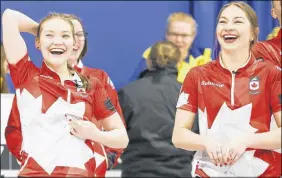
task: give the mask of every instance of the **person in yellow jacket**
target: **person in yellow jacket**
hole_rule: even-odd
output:
[[[268,40],[269,40],[277,36],[281,28],[282,27],[278,27],[278,25],[276,28],[275,26],[270,34],[268,34],[267,39]]]
[[[211,49],[209,48],[202,49],[196,48],[192,45],[196,36],[196,31],[197,24],[193,17],[185,13],[181,12],[177,12],[170,15],[167,20],[167,27],[165,37],[165,39],[172,42],[180,49],[181,53],[181,59],[177,66],[178,70],[178,76],[177,78],[178,82],[183,83],[186,75],[190,69],[196,66],[202,65],[210,61],[211,61]],[[148,70],[146,70],[150,65],[148,64],[148,60],[151,49],[149,46],[142,55],[143,59],[139,63],[139,65],[131,79],[134,80],[141,77]]]

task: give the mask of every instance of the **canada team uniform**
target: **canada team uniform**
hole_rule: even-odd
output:
[[[269,62],[280,67],[280,68],[282,67],[281,56],[282,55],[281,48],[281,29],[280,29],[276,37],[272,38],[272,39],[255,43],[255,44],[252,49],[252,51],[254,55],[257,59],[262,59],[267,62]]]
[[[264,61],[267,63],[273,64],[281,68],[280,69],[282,72],[282,63],[281,58],[282,54],[281,45],[281,28],[280,28],[276,36],[271,39],[264,41],[258,42],[253,46],[252,51],[254,55],[256,58]],[[277,128],[276,121],[275,123],[274,117],[272,117],[271,128]],[[276,151],[280,153],[280,155],[279,159],[276,160],[279,165],[281,164],[281,149],[278,149],[274,151]],[[281,175],[282,177],[282,172]]]
[[[82,88],[82,82],[77,74],[73,75],[72,80],[66,80],[62,86],[59,76],[54,72],[43,62],[42,68],[38,68],[29,60],[28,53],[16,64],[14,65],[9,64],[9,68],[16,91],[16,102],[20,117],[10,117],[7,126],[5,134],[8,148],[21,162],[21,168],[18,176],[38,176],[36,177],[46,176],[55,177],[53,176],[92,177],[96,175],[94,171],[97,166],[97,162],[93,155],[97,154],[90,140],[81,140],[70,134],[68,121],[65,115],[70,114],[90,121],[94,123],[99,120],[109,117],[116,112],[114,107],[104,88],[97,79],[93,77],[89,79],[91,86],[90,90]],[[18,149],[13,144],[14,140],[21,142],[20,153],[15,149]],[[14,130],[18,130],[13,133],[22,133],[20,134],[10,134]]]
[[[122,119],[124,125],[126,125],[124,120],[123,117],[122,111],[119,103],[118,96],[113,83],[112,81],[106,72],[100,69],[94,68],[85,67],[81,61],[79,61],[78,65],[74,66],[75,69],[84,76],[88,78],[92,77],[93,76],[99,80],[103,86],[111,100],[117,111]],[[101,152],[99,151],[99,156],[96,154],[97,155],[96,160],[101,159],[103,160],[100,165],[96,167],[95,174],[100,177],[104,177],[105,176],[108,165],[107,155],[106,156],[105,152],[108,154],[112,152],[115,156],[114,157],[114,166],[118,163],[118,159],[121,155],[123,151],[123,149],[115,149],[104,146],[97,142],[96,146],[96,150],[105,150],[106,151]],[[97,122],[97,126],[101,129],[102,129],[100,125]],[[109,165],[109,166],[113,166],[113,165]]]
[[[271,115],[276,112],[281,111],[281,71],[274,65],[271,66],[250,56],[248,62],[236,72],[231,72],[223,67],[220,58],[202,66],[194,68],[188,73],[186,77],[180,92],[177,108],[187,110],[199,114],[199,121],[200,135],[205,135],[213,137],[223,142],[229,141],[236,137],[244,136],[244,134],[250,134],[266,132],[270,130]],[[237,162],[232,166],[215,166],[210,160],[206,151],[197,151],[194,157],[192,173],[193,176],[208,177],[216,177],[220,176],[229,177],[239,176],[250,177],[269,177],[279,176],[281,171],[281,165],[276,164],[276,160],[280,158],[280,154],[272,150],[252,149],[248,148]]]

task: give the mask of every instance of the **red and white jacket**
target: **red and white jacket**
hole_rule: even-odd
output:
[[[258,42],[253,46],[252,51],[254,55],[257,59],[261,58],[267,62],[269,62],[282,68],[282,64],[281,57],[282,53],[281,48],[281,29],[280,29],[277,36],[269,40]]]
[[[64,114],[71,114],[81,118],[85,118],[94,123],[111,115],[116,112],[114,107],[111,107],[111,101],[99,80],[93,77],[89,78],[92,88],[88,90],[78,87],[81,82],[77,74],[73,75],[73,80],[66,80],[62,85],[58,75],[54,72],[43,62],[42,68],[38,68],[29,60],[28,53],[17,64],[13,65],[9,64],[11,76],[16,89],[16,97],[13,106],[17,105],[18,113],[13,113],[13,109],[6,128],[5,135],[8,148],[21,162],[21,168],[18,176],[48,176],[52,177],[56,176],[91,177],[95,176],[95,170],[97,166],[97,161],[93,156],[97,153],[90,140],[82,140],[77,138],[70,134],[67,120]]]
[[[281,71],[274,65],[270,66],[264,62],[257,60],[251,56],[248,62],[236,72],[231,72],[223,67],[220,58],[202,66],[193,69],[187,74],[180,93],[177,108],[187,110],[199,114],[199,123],[200,135],[206,135],[214,137],[225,143],[240,135],[266,132],[270,130],[271,115],[276,112],[281,111]],[[228,177],[279,177],[281,170],[281,163],[278,165],[275,160],[282,158],[280,154],[272,150],[252,149],[247,149],[240,159],[232,166],[225,166],[221,167],[213,165],[205,151],[197,151],[194,157],[192,175],[197,175],[201,177],[217,177],[221,176]]]
[[[88,78],[93,77],[97,78],[99,80],[106,91],[116,109],[120,116],[122,120],[124,125],[126,126],[123,115],[122,110],[119,103],[118,96],[113,83],[108,74],[104,71],[100,69],[94,68],[85,67],[81,61],[79,61],[78,65],[74,66],[74,67],[79,73]],[[115,149],[104,146],[100,144],[93,145],[95,145],[97,150],[103,150],[104,151],[100,153],[100,155],[96,155],[95,159],[104,160],[98,165],[97,166],[95,170],[95,174],[99,177],[104,177],[106,173],[107,168],[116,166],[118,162],[118,158],[122,155],[123,149]],[[110,160],[107,159],[107,154],[111,154],[114,161]],[[101,125],[97,122],[97,126],[101,129],[102,129]],[[111,163],[109,162],[113,162],[112,165],[107,165]],[[106,153],[106,155],[104,152],[105,149]]]

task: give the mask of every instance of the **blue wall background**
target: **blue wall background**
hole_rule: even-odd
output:
[[[88,53],[84,59],[84,64],[90,67],[100,68],[107,71],[118,89],[128,83],[129,79],[136,68],[143,52],[150,45],[164,37],[166,20],[170,13],[181,11],[192,14],[195,18],[198,24],[198,34],[194,45],[201,48],[213,48],[217,13],[223,5],[230,1],[157,1],[140,1],[136,2],[122,1],[85,1],[83,2],[73,1],[1,1],[1,15],[6,8],[14,9],[22,12],[37,21],[41,19],[50,11],[69,13],[77,15],[83,20],[85,28],[88,33],[89,48]],[[270,13],[271,5],[269,1],[247,1],[256,11],[259,19],[260,31],[260,40],[264,40],[277,23],[271,18]],[[39,51],[34,48],[34,37],[28,34],[24,34],[30,56],[37,66],[41,65],[42,58]]]

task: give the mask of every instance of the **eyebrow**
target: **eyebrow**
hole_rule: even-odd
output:
[[[243,17],[237,16],[233,18],[235,19],[242,18],[244,21],[245,19]],[[222,18],[227,20],[227,18],[223,16],[223,17],[218,18],[221,19]]]
[[[235,17],[235,19],[242,18],[240,19],[246,20],[242,17]]]
[[[52,30],[47,30],[43,32],[45,33],[50,32],[54,33],[54,31]],[[72,33],[69,31],[63,31],[60,33]]]

